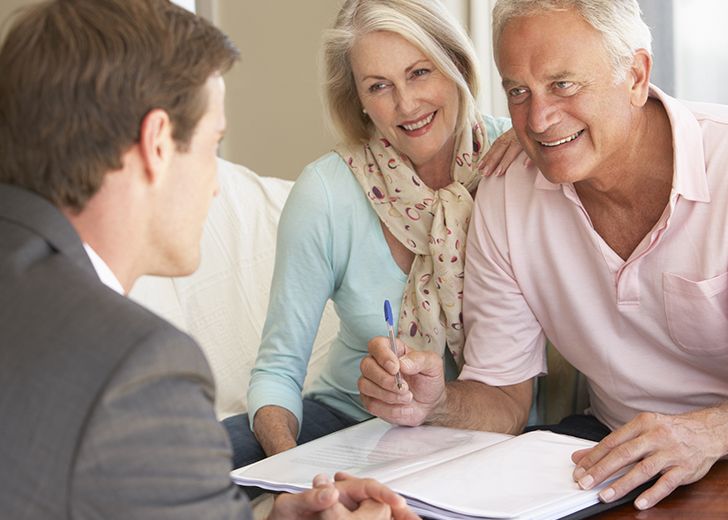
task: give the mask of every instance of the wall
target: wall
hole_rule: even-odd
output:
[[[332,148],[337,139],[325,124],[319,90],[318,52],[322,30],[331,25],[343,0],[320,0],[308,1],[272,0],[268,1],[246,0],[198,0],[198,13],[209,17],[237,43],[243,58],[226,77],[228,130],[220,153],[226,159],[245,165],[261,175],[295,179],[305,165]]]
[[[8,18],[11,14],[15,10],[30,3],[28,0],[0,0],[0,36],[4,36],[7,24]]]

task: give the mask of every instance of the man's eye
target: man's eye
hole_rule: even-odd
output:
[[[518,97],[526,93],[526,88],[517,87],[513,88],[508,91],[508,95],[511,97]]]
[[[567,89],[573,86],[574,84],[573,82],[567,81],[559,81],[554,84],[556,88],[562,90]]]

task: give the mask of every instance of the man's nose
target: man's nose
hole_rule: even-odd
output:
[[[555,103],[549,100],[547,96],[532,95],[530,102],[528,117],[528,124],[531,131],[536,134],[543,134],[560,121],[559,110]]]

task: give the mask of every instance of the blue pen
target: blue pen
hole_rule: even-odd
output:
[[[397,349],[395,339],[395,335],[393,327],[393,316],[391,306],[389,300],[385,299],[384,304],[384,313],[387,324],[389,338],[391,351],[397,356]],[[401,389],[403,386],[401,375],[399,371],[395,374],[395,378],[398,389]]]

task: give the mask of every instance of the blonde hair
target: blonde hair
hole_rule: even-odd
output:
[[[367,141],[373,133],[373,123],[362,111],[351,67],[350,52],[358,37],[376,31],[385,31],[398,34],[421,50],[439,70],[454,82],[458,88],[460,101],[456,131],[462,130],[475,111],[475,100],[479,87],[479,74],[477,58],[471,41],[463,29],[438,0],[347,0],[339,12],[334,26],[323,34],[322,57],[324,73],[323,88],[324,101],[330,121],[345,141],[353,143]]]
[[[500,37],[505,25],[514,18],[525,16],[541,11],[552,11],[573,9],[590,25],[602,35],[604,46],[611,60],[614,73],[614,79],[618,82],[624,79],[625,75],[631,64],[635,53],[639,49],[646,49],[651,55],[651,44],[652,40],[650,29],[642,19],[640,7],[637,0],[498,0],[493,10],[492,22],[493,48],[497,57]]]

